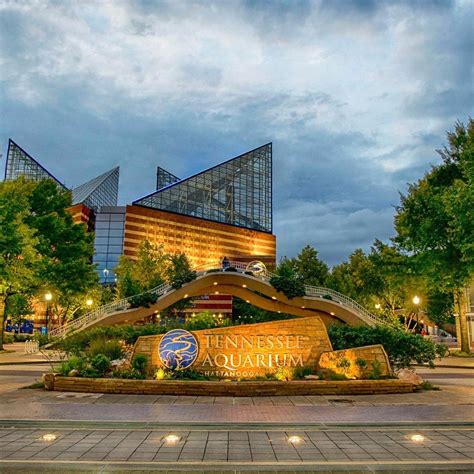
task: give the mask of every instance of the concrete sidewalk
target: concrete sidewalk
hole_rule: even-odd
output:
[[[20,365],[25,364],[48,363],[48,358],[54,361],[60,361],[62,355],[56,351],[47,350],[43,351],[44,353],[39,352],[32,354],[25,354],[25,343],[16,342],[11,344],[4,344],[4,348],[6,352],[0,352],[0,366],[7,365]]]
[[[82,471],[145,470],[170,470],[177,469],[186,472],[197,470],[201,472],[228,469],[270,471],[289,470],[352,471],[397,470],[431,470],[439,469],[472,471],[474,467],[474,429],[451,426],[435,429],[418,428],[400,429],[391,427],[340,429],[323,428],[303,429],[289,425],[284,428],[263,427],[249,431],[244,428],[229,430],[218,428],[180,430],[170,426],[159,430],[145,429],[72,429],[13,427],[0,429],[0,468],[3,473],[8,469],[23,469],[27,472],[42,470],[69,470],[71,466]],[[172,441],[166,440],[169,435],[177,437]],[[55,439],[44,440],[46,434]]]

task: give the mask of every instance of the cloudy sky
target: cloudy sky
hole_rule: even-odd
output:
[[[279,255],[293,256],[304,244],[314,245],[329,264],[339,263],[357,247],[369,248],[374,238],[388,239],[393,233],[393,208],[408,183],[416,180],[438,160],[435,150],[443,145],[446,133],[457,119],[465,122],[473,110],[473,1],[378,1],[374,0],[282,1],[86,1],[0,1],[0,142],[4,157],[10,136],[68,185],[74,186],[118,164],[121,168],[120,203],[127,203],[154,190],[156,164],[182,178],[272,140],[274,156],[274,223]]]

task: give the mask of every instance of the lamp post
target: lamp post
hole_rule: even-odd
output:
[[[110,272],[106,267],[103,271],[104,279],[104,283],[107,283],[107,279]]]
[[[50,302],[54,296],[48,291],[45,295],[44,297],[46,301],[46,331],[48,334],[49,326],[49,316]]]
[[[421,301],[421,299],[416,295],[415,295],[412,300],[412,301],[416,308],[416,315],[417,327],[419,324],[419,305]]]

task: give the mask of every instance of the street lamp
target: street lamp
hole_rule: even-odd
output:
[[[50,302],[54,296],[48,291],[44,296],[44,297],[46,301],[46,332],[48,332],[49,326],[49,316]]]
[[[412,300],[413,303],[416,307],[416,315],[417,327],[419,323],[419,309],[418,307],[421,301],[421,299],[416,295],[415,295]]]
[[[105,283],[107,283],[107,279],[110,272],[106,267],[103,271],[104,279],[105,279]]]

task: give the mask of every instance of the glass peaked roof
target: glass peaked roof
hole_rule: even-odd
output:
[[[180,180],[179,178],[159,166],[157,166],[157,179],[156,190],[159,190],[163,188]]]
[[[73,204],[83,203],[90,208],[96,210],[101,206],[117,206],[119,175],[119,166],[71,190]],[[10,138],[9,140],[5,171],[5,180],[14,180],[21,176],[28,180],[38,181],[44,179],[52,179],[60,187],[64,189],[69,189]]]
[[[168,211],[218,222],[266,232],[272,232],[272,144],[268,143],[254,150],[250,151],[190,177],[168,185],[143,198],[136,200],[133,204],[160,210]]]
[[[116,206],[118,197],[119,173],[119,168],[118,166],[110,170],[73,189],[72,190],[72,200],[73,204],[83,203],[86,206],[92,209],[96,210],[102,206]]]
[[[25,179],[36,181],[44,179],[51,179],[56,182],[58,186],[67,189],[65,185],[61,182],[18,145],[13,140],[9,139],[5,171],[5,180],[14,180],[21,176],[25,176]]]

